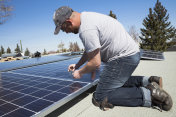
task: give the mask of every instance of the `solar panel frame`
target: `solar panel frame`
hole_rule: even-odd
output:
[[[71,94],[68,96],[64,98],[50,106],[44,109],[38,113],[32,116],[33,117],[38,117],[45,116],[50,113],[56,109],[60,107],[71,100],[76,97],[90,88],[98,83],[98,80],[96,80],[93,84],[89,83],[85,88],[80,88],[82,89],[78,91],[80,92],[78,92]]]

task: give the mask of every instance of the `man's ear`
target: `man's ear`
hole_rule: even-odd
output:
[[[72,20],[71,19],[67,19],[66,22],[71,25],[72,25]]]

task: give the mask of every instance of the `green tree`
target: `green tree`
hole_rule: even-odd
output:
[[[22,43],[20,39],[20,45],[21,51],[20,49],[21,53],[23,53],[22,44]]]
[[[20,53],[21,52],[20,49],[19,45],[17,43],[17,46],[15,50],[16,53]]]
[[[171,22],[168,21],[169,17],[169,14],[167,14],[167,11],[163,5],[162,6],[160,1],[158,0],[157,1],[153,10],[150,7],[149,9],[149,13],[148,17],[147,17],[143,20],[143,24],[145,28],[142,28],[141,31],[142,36],[140,36],[141,41],[142,39],[141,48],[143,49],[147,49],[160,51],[164,51],[171,46],[176,44],[172,41],[175,37],[176,33],[176,31],[175,27],[171,26]]]
[[[5,53],[3,46],[1,44],[1,52],[0,50],[1,54],[1,55]]]
[[[11,53],[11,49],[8,47],[7,49],[7,53]]]
[[[109,15],[109,16],[114,17],[112,18],[117,19],[116,15],[112,13],[111,9]]]
[[[8,20],[9,16],[11,16],[11,11],[13,10],[12,6],[9,5],[9,1],[11,0],[0,0],[0,25],[4,23]]]
[[[26,56],[30,56],[30,52],[27,47],[24,54]]]

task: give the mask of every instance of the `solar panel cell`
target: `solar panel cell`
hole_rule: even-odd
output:
[[[56,102],[57,101],[61,100],[62,99],[68,95],[62,93],[58,93],[54,92],[55,93],[50,94],[43,98],[45,99]]]
[[[13,91],[7,90],[3,88],[0,93],[0,100],[1,98],[1,97],[5,96],[11,93],[13,93]]]
[[[0,116],[4,115],[5,114],[18,108],[18,107],[14,105],[9,103],[6,103],[0,106]]]
[[[6,103],[6,102],[0,99],[0,106]]]
[[[8,101],[12,101],[23,96],[24,96],[24,94],[16,92],[15,92],[13,93],[12,93],[8,95],[1,97],[3,100]]]
[[[87,83],[79,82],[75,82],[73,83],[69,86],[74,87],[81,88],[87,85]]]
[[[31,94],[30,95],[41,98],[42,97],[43,97],[51,93],[52,92],[47,90],[41,89],[43,90],[39,90]]]
[[[35,92],[39,90],[38,88],[30,87],[27,88],[22,90],[18,91],[22,93],[29,94]]]
[[[34,86],[40,84],[40,82],[35,81],[31,81],[31,82],[24,84],[30,86]]]
[[[31,96],[25,95],[27,96],[24,96],[13,101],[11,102],[13,103],[20,106],[23,106],[36,100],[37,98]]]
[[[33,111],[38,112],[52,104],[54,102],[43,100],[44,99],[40,99],[38,100],[37,100],[25,106],[24,107],[28,109]]]
[[[22,90],[27,88],[29,87],[24,85],[20,85],[15,87],[10,88],[11,90],[16,91]]]
[[[23,80],[25,79],[17,81],[11,81],[13,82],[21,84],[26,84],[30,82],[30,80]]]
[[[40,84],[34,86],[34,87],[39,88],[45,88],[53,84],[44,83],[40,83]]]
[[[66,86],[66,85],[70,85],[74,82],[70,81],[63,81],[59,83],[59,85]]]
[[[56,91],[63,88],[63,86],[57,85],[52,85],[45,88],[48,90],[55,91]]]
[[[69,87],[65,87],[60,90],[57,91],[59,92],[69,94],[73,93],[81,88],[75,87],[67,86]]]
[[[8,115],[2,116],[5,117],[29,117],[35,114],[34,112],[28,110],[23,108],[20,108],[12,112],[7,114]]]
[[[58,84],[62,82],[62,80],[51,79],[46,83],[51,83]]]

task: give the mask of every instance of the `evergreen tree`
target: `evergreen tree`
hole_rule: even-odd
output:
[[[22,52],[23,54],[22,43],[20,39],[20,44],[21,49],[20,52],[21,50],[21,54]]]
[[[82,47],[81,51],[85,51]]]
[[[7,49],[7,53],[11,53],[11,49],[8,47]]]
[[[145,28],[142,28],[141,31],[142,36],[140,36],[141,41],[142,39],[141,48],[143,49],[147,49],[160,51],[164,51],[171,46],[175,44],[172,40],[174,39],[176,34],[176,30],[175,27],[171,26],[170,27],[171,23],[172,22],[168,22],[169,16],[169,14],[167,14],[167,11],[164,6],[161,5],[161,1],[160,3],[159,0],[157,0],[157,3],[155,4],[154,11],[150,8],[148,17],[147,17],[143,20],[143,24]]]
[[[5,53],[3,46],[1,44],[1,52],[0,50],[1,54],[1,55]]]
[[[25,53],[24,55],[27,56],[31,55],[30,54],[30,50],[29,52],[28,48],[26,48]]]
[[[114,17],[112,18],[117,19],[115,13],[114,15],[110,9],[110,11],[109,16]]]
[[[19,45],[17,43],[17,46],[15,50],[16,53],[20,53],[21,52],[20,49]]]

